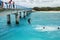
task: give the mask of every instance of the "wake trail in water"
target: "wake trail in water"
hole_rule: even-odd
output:
[[[59,28],[58,30],[58,27],[60,28],[60,26],[44,26],[39,25],[35,25],[34,29],[37,31],[43,31],[41,32],[48,31],[46,32],[51,31],[56,31],[60,30]]]

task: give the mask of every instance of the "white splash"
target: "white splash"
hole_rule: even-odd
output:
[[[42,32],[47,31],[57,31],[59,26],[58,27],[50,26],[45,26],[37,25],[34,29],[38,31],[44,31]]]

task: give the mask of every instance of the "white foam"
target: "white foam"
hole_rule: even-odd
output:
[[[47,31],[57,31],[59,29],[56,29],[60,26],[56,27],[52,26],[46,26],[36,25],[36,27],[34,29],[38,31],[44,31],[42,32]],[[46,28],[43,28],[44,27]]]
[[[48,13],[60,13],[60,11],[41,11],[39,12]]]

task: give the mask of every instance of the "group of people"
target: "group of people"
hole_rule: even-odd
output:
[[[5,3],[7,7],[7,8],[11,8],[11,7],[15,8],[15,2],[11,0],[8,2],[4,2],[0,0],[0,8],[3,8],[4,4]]]
[[[15,2],[11,0],[7,3],[9,4],[9,9],[12,5],[13,7],[14,8],[16,7],[14,6]]]

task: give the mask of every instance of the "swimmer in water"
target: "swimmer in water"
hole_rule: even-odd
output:
[[[59,26],[58,29],[60,29]]]
[[[28,21],[29,24],[31,24],[31,18],[29,18]]]
[[[45,27],[42,28],[45,29]]]

